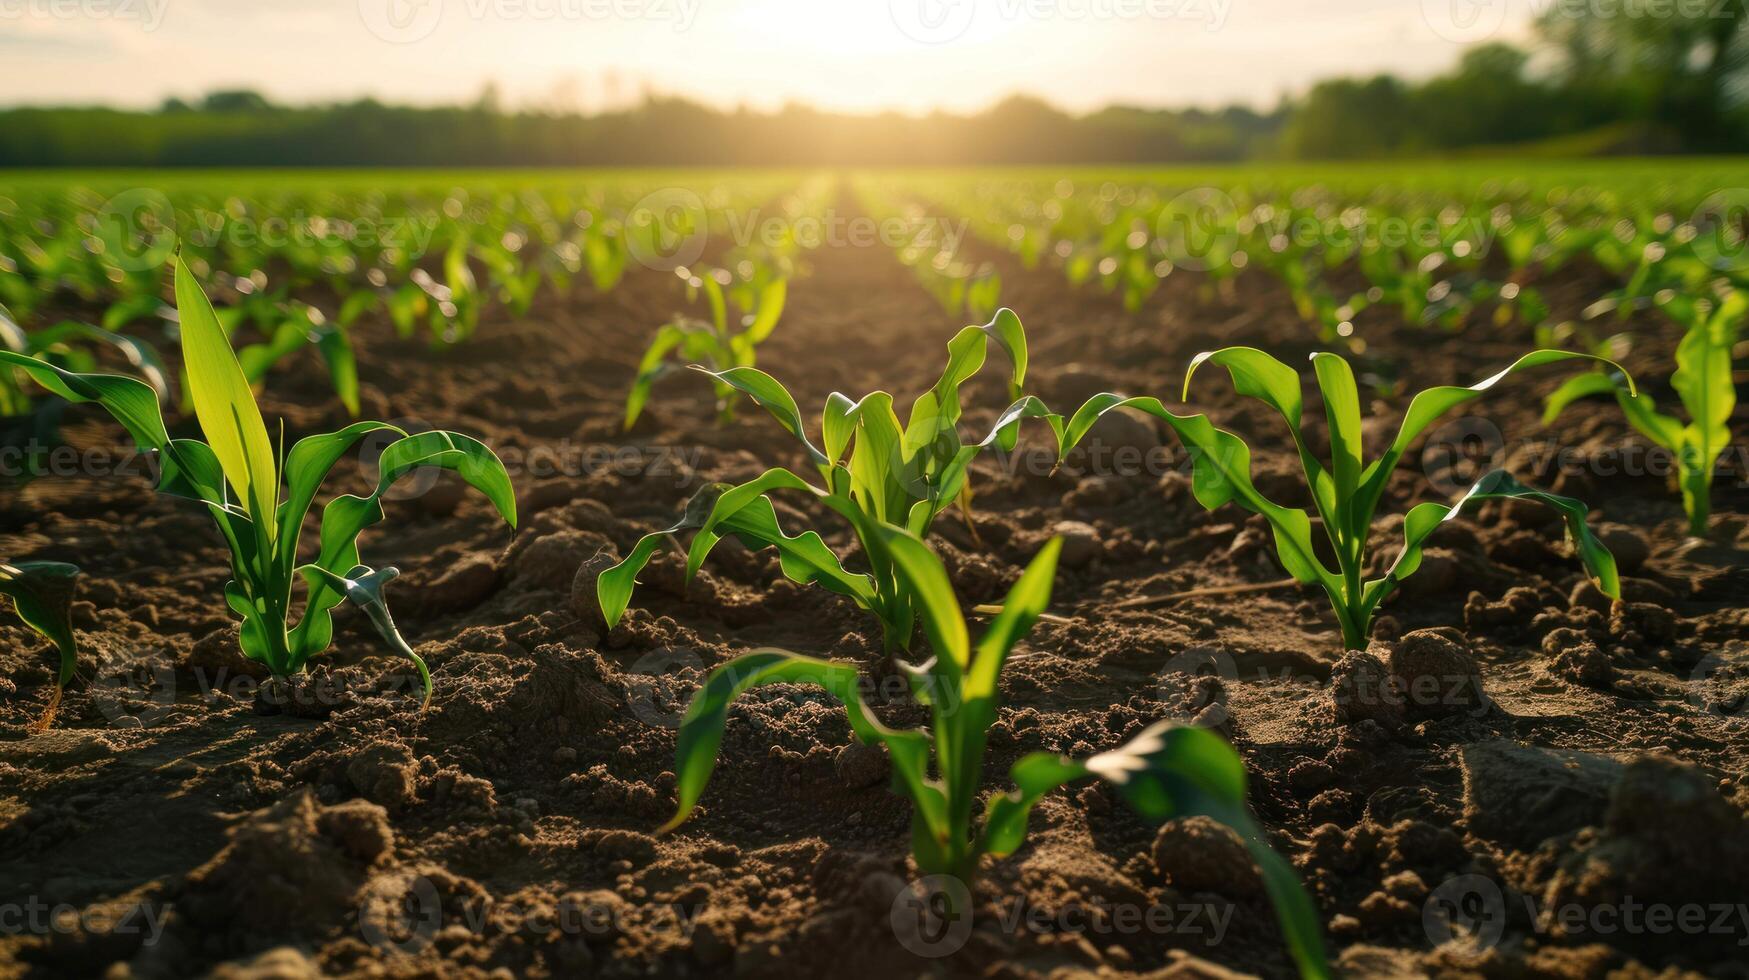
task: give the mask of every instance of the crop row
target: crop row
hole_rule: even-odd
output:
[[[1246,807],[1244,764],[1213,732],[1161,722],[1120,748],[1085,759],[1033,752],[1010,767],[1011,792],[982,794],[985,748],[1008,655],[1048,607],[1060,542],[1047,543],[1019,579],[975,643],[929,534],[942,513],[972,507],[972,461],[990,449],[1013,450],[1028,420],[1048,432],[1060,463],[1110,411],[1142,411],[1169,426],[1192,459],[1194,499],[1210,511],[1232,504],[1265,519],[1283,568],[1327,596],[1347,651],[1364,647],[1379,608],[1416,569],[1428,536],[1478,501],[1508,499],[1547,505],[1563,519],[1576,556],[1606,596],[1621,596],[1614,558],[1587,524],[1588,506],[1491,471],[1454,501],[1409,508],[1388,564],[1372,531],[1394,470],[1432,424],[1526,371],[1559,364],[1582,367],[1548,399],[1550,418],[1583,396],[1613,396],[1634,427],[1677,453],[1681,494],[1695,533],[1705,533],[1714,464],[1727,445],[1735,392],[1731,360],[1749,303],[1728,225],[1669,220],[1663,206],[1627,211],[1608,193],[1477,192],[1469,209],[1436,192],[1244,187],[1209,194],[1104,182],[1085,195],[1070,181],[955,186],[956,178],[859,179],[853,187],[863,209],[908,231],[893,248],[953,316],[995,306],[1001,282],[932,236],[927,202],[971,216],[975,228],[1012,246],[1027,267],[1058,261],[1072,280],[1105,282],[1138,308],[1163,277],[1195,264],[1216,291],[1252,265],[1282,276],[1300,298],[1327,280],[1282,270],[1315,267],[1323,277],[1366,276],[1368,303],[1396,306],[1410,329],[1464,329],[1468,316],[1429,315],[1466,273],[1521,302],[1536,276],[1585,256],[1623,279],[1609,310],[1655,305],[1686,328],[1669,382],[1687,418],[1664,413],[1601,345],[1536,349],[1473,385],[1432,387],[1411,398],[1390,443],[1370,461],[1364,453],[1361,386],[1347,356],[1322,350],[1310,359],[1316,399],[1309,400],[1298,370],[1253,347],[1208,350],[1190,361],[1178,401],[1207,366],[1225,370],[1238,394],[1259,400],[1286,424],[1301,463],[1309,509],[1280,505],[1253,484],[1247,439],[1151,394],[1100,393],[1079,406],[1051,406],[1027,390],[1029,347],[1019,315],[1003,308],[952,336],[940,380],[912,398],[902,420],[892,393],[831,394],[813,424],[781,382],[754,364],[758,344],[776,330],[809,243],[796,235],[697,254],[671,269],[709,318],[681,317],[659,329],[628,392],[625,425],[634,425],[657,381],[680,365],[699,369],[717,394],[719,424],[732,424],[737,400],[749,398],[796,439],[810,465],[802,473],[777,465],[745,484],[702,487],[673,526],[645,537],[619,562],[596,562],[597,601],[609,626],[627,614],[641,569],[669,542],[682,547],[691,576],[725,537],[777,552],[787,578],[848,598],[882,630],[885,652],[933,717],[927,729],[889,729],[861,699],[856,666],[767,648],[732,659],[707,675],[677,734],[675,829],[691,814],[714,768],[731,701],[761,683],[814,683],[844,703],[855,737],[889,751],[897,790],[913,800],[912,852],[920,871],[970,881],[984,857],[1014,853],[1036,800],[1064,784],[1101,777],[1148,819],[1205,813],[1237,829],[1258,863],[1301,973],[1326,975],[1316,912],[1287,863],[1269,847]],[[332,339],[375,312],[409,336],[423,323],[437,344],[465,343],[489,301],[522,316],[543,285],[563,296],[578,273],[609,289],[638,250],[727,233],[738,204],[727,191],[710,207],[663,208],[660,222],[637,224],[629,188],[611,199],[452,192],[437,202],[432,246],[375,246],[357,236],[249,248],[221,233],[160,257],[161,239],[123,261],[105,238],[96,201],[9,203],[6,290],[25,318],[101,307],[103,322],[24,331],[10,321],[0,358],[14,410],[36,410],[25,390],[104,407],[159,464],[159,491],[203,506],[231,551],[232,576],[223,599],[240,623],[240,651],[283,681],[331,646],[333,609],[350,600],[432,688],[424,663],[397,630],[384,593],[396,570],[365,564],[359,537],[386,518],[380,502],[396,481],[423,466],[453,470],[515,526],[515,490],[491,448],[458,432],[409,433],[369,420],[286,446],[273,438],[254,397],[290,331],[326,350],[342,398],[356,368]],[[0,560],[0,593],[60,651],[58,686],[43,725],[77,667],[77,640],[66,619],[71,566]],[[393,438],[368,494],[335,496],[322,506],[313,560],[298,545],[328,474],[359,439],[386,430]],[[128,329],[144,316],[174,321],[181,354],[180,399],[201,437],[175,437],[163,418],[170,372]],[[1365,230],[1384,212],[1431,234],[1406,244],[1281,241],[1300,219]],[[995,354],[1006,366],[1009,403],[983,435],[964,436],[962,390]],[[784,530],[773,498],[783,493],[810,499],[849,525],[858,559],[834,552],[818,529]],[[279,210],[333,205],[314,190],[219,204],[220,229]],[[781,205],[792,219],[827,206],[829,184],[810,180]],[[1315,440],[1306,405],[1321,405],[1326,440]],[[175,303],[167,312],[156,305],[168,267]],[[101,360],[126,359],[136,377],[104,372]],[[1211,247],[1183,253],[1182,225]],[[1334,347],[1355,338],[1338,323],[1325,337]],[[740,204],[776,189],[744,184]]]

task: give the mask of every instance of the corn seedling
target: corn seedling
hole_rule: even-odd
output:
[[[74,580],[80,569],[70,564],[51,562],[10,562],[0,559],[0,596],[10,599],[17,615],[27,626],[53,643],[59,655],[55,686],[49,703],[32,727],[39,730],[47,728],[52,722],[65,687],[72,679],[76,664],[77,646],[70,620],[69,604]]]
[[[1347,360],[1324,351],[1311,356],[1327,418],[1331,458],[1328,468],[1312,454],[1305,437],[1301,383],[1297,373],[1268,354],[1252,348],[1232,347],[1196,355],[1185,375],[1184,396],[1197,369],[1206,363],[1227,369],[1238,393],[1263,401],[1284,418],[1293,437],[1315,508],[1338,568],[1332,571],[1318,553],[1313,540],[1312,517],[1306,510],[1281,506],[1265,498],[1251,482],[1249,448],[1240,436],[1214,426],[1206,415],[1174,415],[1157,398],[1099,394],[1082,406],[1067,425],[1060,449],[1064,456],[1106,412],[1121,408],[1137,409],[1167,422],[1185,444],[1193,461],[1193,494],[1210,511],[1230,502],[1264,516],[1272,528],[1278,559],[1298,583],[1320,586],[1326,592],[1341,627],[1345,649],[1364,649],[1378,605],[1418,568],[1426,538],[1470,504],[1487,500],[1518,499],[1543,503],[1560,511],[1578,556],[1606,594],[1618,599],[1621,591],[1613,557],[1586,524],[1587,508],[1582,502],[1523,486],[1503,470],[1487,473],[1455,504],[1423,503],[1411,509],[1404,519],[1404,544],[1395,561],[1377,578],[1366,580],[1371,524],[1394,470],[1417,437],[1448,411],[1482,396],[1505,378],[1525,369],[1574,358],[1613,363],[1592,355],[1552,350],[1532,351],[1495,375],[1468,387],[1442,386],[1421,391],[1412,399],[1398,434],[1382,456],[1364,464],[1359,391]]]
[[[1647,438],[1674,454],[1678,466],[1677,479],[1691,535],[1704,536],[1711,510],[1711,491],[1717,462],[1731,441],[1729,421],[1736,405],[1736,392],[1732,376],[1732,353],[1749,304],[1749,293],[1732,291],[1717,304],[1680,296],[1667,301],[1663,308],[1687,327],[1675,353],[1676,369],[1669,380],[1690,420],[1686,426],[1679,418],[1658,411],[1651,395],[1637,391],[1631,378],[1618,371],[1598,370],[1571,379],[1546,398],[1544,424],[1550,423],[1572,402],[1593,395],[1614,395],[1629,423]]]
[[[885,524],[877,529],[896,574],[919,599],[918,609],[935,656],[907,672],[914,695],[931,708],[933,723],[928,729],[893,730],[880,722],[862,699],[856,666],[768,648],[736,658],[711,672],[689,706],[678,732],[675,769],[679,809],[662,831],[670,832],[690,817],[715,767],[731,701],[754,687],[773,683],[818,685],[844,705],[854,736],[865,744],[886,746],[892,759],[895,791],[912,799],[912,854],[922,876],[948,875],[970,889],[985,856],[1007,857],[1024,844],[1030,811],[1043,796],[1064,786],[1095,778],[1107,779],[1127,803],[1150,821],[1205,814],[1237,830],[1260,869],[1293,957],[1304,976],[1326,976],[1316,910],[1287,862],[1267,846],[1245,803],[1246,773],[1239,755],[1213,731],[1162,722],[1146,728],[1120,748],[1081,760],[1042,750],[1024,756],[1009,769],[1014,790],[986,797],[981,821],[974,822],[982,787],[988,734],[1000,706],[999,678],[1005,662],[1048,605],[1062,540],[1052,539],[1031,562],[975,645],[971,642],[966,622],[942,564],[919,537]]]
[[[639,370],[627,399],[624,426],[629,430],[637,421],[648,401],[654,382],[685,365],[701,365],[718,372],[734,368],[752,368],[756,361],[756,347],[770,337],[782,314],[787,296],[787,279],[769,277],[756,289],[736,290],[743,305],[739,332],[731,330],[724,281],[730,275],[709,270],[688,280],[689,291],[704,293],[712,315],[709,323],[681,316],[661,328],[640,361]],[[716,380],[718,424],[732,422],[738,391],[725,381]]]
[[[997,420],[990,433],[978,443],[963,444],[956,426],[961,414],[960,387],[981,369],[991,340],[1008,353],[1012,366],[1010,396],[1018,396],[1027,366],[1025,334],[1018,316],[1004,308],[986,326],[967,326],[948,344],[949,364],[935,386],[914,400],[908,425],[899,423],[890,393],[874,392],[857,401],[833,392],[823,412],[820,449],[808,438],[796,401],[778,381],[752,367],[705,373],[752,397],[800,442],[821,478],[818,487],[787,468],[774,468],[741,486],[713,485],[700,489],[677,525],[643,537],[624,560],[598,577],[598,595],[605,620],[611,627],[624,614],[638,575],[664,541],[685,530],[696,530],[688,551],[687,574],[690,579],[723,536],[733,535],[752,548],[777,548],[785,575],[801,584],[813,583],[850,598],[881,621],[887,654],[909,648],[919,601],[886,559],[875,537],[880,523],[896,524],[924,536],[942,511],[956,501],[968,502],[967,467],[978,452],[994,444],[1013,449],[1022,418],[1049,416],[1036,397],[1018,398]],[[814,530],[788,536],[778,525],[770,494],[780,490],[798,491],[819,501],[849,521],[870,566],[867,573],[849,572]]]
[[[515,497],[506,470],[488,447],[466,436],[439,430],[411,435],[383,422],[358,422],[338,432],[304,438],[285,453],[282,436],[277,453],[245,375],[214,310],[186,265],[177,257],[173,269],[182,348],[195,415],[206,441],[170,438],[151,387],[132,378],[66,371],[39,359],[0,350],[0,360],[21,369],[42,386],[71,402],[100,404],[120,422],[142,450],[158,453],[159,491],[205,504],[231,551],[233,579],[225,588],[226,603],[241,620],[240,645],[244,656],[265,665],[277,679],[301,672],[309,659],[327,650],[333,638],[331,610],[346,598],[361,607],[390,647],[412,660],[430,697],[429,671],[397,631],[384,601],[383,586],[397,574],[393,567],[377,571],[361,564],[358,540],[363,531],[385,519],[381,498],[399,479],[423,467],[451,470],[486,496],[509,525],[515,526]],[[367,496],[337,496],[321,511],[319,552],[314,562],[299,564],[298,547],[306,517],[325,478],[360,439],[378,431],[401,436],[383,451],[376,488]],[[291,624],[294,585],[301,576],[306,586],[302,618]]]

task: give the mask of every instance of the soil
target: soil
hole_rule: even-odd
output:
[[[383,651],[362,615],[340,611],[335,648],[299,684],[262,689],[224,609],[227,556],[204,513],[149,491],[142,472],[45,477],[0,496],[0,554],[83,566],[74,612],[84,658],[51,732],[27,734],[50,693],[54,657],[35,635],[0,617],[0,723],[0,972],[52,976],[810,976],[1291,975],[1267,899],[1233,838],[1197,819],[1149,827],[1103,786],[1072,788],[1045,799],[1018,854],[985,863],[974,926],[946,956],[895,936],[908,885],[908,802],[890,792],[882,753],[851,745],[844,714],[816,690],[779,686],[748,693],[731,712],[719,767],[695,819],[668,837],[653,832],[673,811],[675,725],[704,671],[754,647],[775,646],[862,662],[889,724],[924,718],[885,682],[877,625],[847,601],[784,581],[775,557],[725,543],[689,588],[672,553],[653,563],[623,623],[605,631],[589,589],[591,560],[671,522],[696,487],[802,462],[793,441],[751,404],[730,427],[714,426],[710,387],[690,375],[665,379],[639,425],[621,433],[622,400],[647,337],[685,300],[673,275],[639,268],[609,295],[544,296],[528,318],[490,315],[470,345],[437,353],[373,323],[357,329],[366,416],[468,432],[496,447],[518,480],[521,526],[507,530],[480,497],[441,480],[398,502],[362,543],[366,562],[403,571],[388,593],[401,627],[432,669],[435,699],[420,713],[409,666]],[[1071,537],[1051,610],[1007,668],[986,783],[1005,790],[1007,764],[1030,750],[1097,753],[1163,716],[1218,727],[1246,759],[1253,809],[1319,904],[1332,957],[1347,976],[1749,976],[1749,653],[1749,499],[1741,473],[1720,479],[1709,539],[1688,539],[1677,499],[1612,404],[1582,404],[1542,429],[1539,399],[1566,375],[1558,366],[1517,378],[1443,427],[1398,471],[1375,531],[1386,559],[1410,504],[1448,498],[1474,462],[1451,445],[1495,450],[1496,463],[1590,502],[1623,564],[1627,603],[1613,608],[1584,578],[1547,512],[1489,506],[1439,532],[1421,573],[1385,607],[1371,652],[1346,655],[1323,596],[1284,586],[1264,526],[1244,512],[1196,505],[1181,451],[1150,421],[1112,421],[1093,450],[1052,473],[1036,431],[1014,457],[976,463],[973,525],[946,513],[934,535],[965,604],[995,602],[1051,533]],[[997,267],[1032,342],[1029,388],[1063,411],[1101,389],[1174,397],[1195,351],[1249,343],[1298,366],[1317,345],[1282,289],[1255,271],[1221,291],[1179,272],[1141,309],[977,245]],[[819,248],[760,359],[813,418],[830,391],[914,394],[934,382],[958,318],[945,315],[884,246]],[[1479,320],[1460,336],[1362,323],[1374,453],[1416,390],[1483,378],[1531,346],[1528,330]],[[1296,459],[1281,422],[1212,371],[1197,377],[1193,404],[1251,440],[1257,484],[1282,503],[1300,503]],[[344,423],[314,361],[275,374],[262,406],[294,438]],[[1675,327],[1646,316],[1628,366],[1665,397]],[[1538,283],[1563,317],[1600,293],[1600,271],[1573,266]],[[64,431],[77,447],[119,447],[122,433],[98,413],[72,409]],[[999,364],[968,387],[968,428],[988,423],[1005,401]],[[786,501],[786,524],[817,526],[842,554],[854,549],[843,523]],[[1406,701],[1375,696],[1391,676],[1419,683]],[[361,486],[366,466],[346,464],[329,490]],[[1258,586],[1168,600],[1174,592]]]

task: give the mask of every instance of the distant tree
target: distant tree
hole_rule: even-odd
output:
[[[272,108],[271,103],[261,94],[252,90],[239,89],[214,91],[205,96],[201,104],[203,109],[210,112],[240,113],[245,112],[259,112]]]
[[[1594,4],[1558,3],[1547,10],[1537,22],[1541,35],[1560,55],[1559,77],[1570,95],[1580,98],[1603,96],[1617,104],[1624,118],[1673,128],[1692,149],[1741,149],[1745,144],[1743,109],[1749,91],[1749,0],[1690,1],[1655,5],[1604,9]]]
[[[1283,135],[1283,147],[1288,155],[1303,158],[1337,159],[1379,156],[1402,149],[1409,134],[1411,110],[1410,90],[1400,79],[1383,75],[1366,80],[1340,79],[1318,83],[1292,112]]]

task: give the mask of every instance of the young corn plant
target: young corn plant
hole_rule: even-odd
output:
[[[684,530],[695,530],[688,553],[687,574],[690,580],[723,536],[733,535],[751,548],[776,547],[786,576],[801,584],[815,584],[853,600],[881,621],[887,655],[909,648],[916,620],[917,598],[877,546],[877,527],[888,522],[925,536],[939,513],[957,501],[968,507],[967,468],[976,453],[994,444],[1013,449],[1021,420],[1050,414],[1036,397],[1017,398],[1027,367],[1026,340],[1019,317],[1004,308],[985,326],[966,326],[949,344],[948,366],[934,387],[914,400],[908,424],[900,424],[890,393],[877,391],[857,401],[833,392],[823,412],[820,448],[808,436],[794,398],[778,381],[752,367],[705,373],[752,397],[801,443],[819,478],[818,486],[787,468],[777,467],[738,487],[717,483],[700,489],[676,525],[643,537],[621,563],[600,574],[597,595],[608,626],[616,624],[628,606],[638,575],[662,544]],[[870,568],[867,572],[849,572],[814,530],[791,536],[779,527],[770,494],[783,490],[800,492],[822,503],[849,521]],[[1010,395],[1017,397],[982,441],[966,445],[959,435],[960,387],[981,369],[993,340],[1011,359]]]
[[[1652,395],[1638,392],[1625,373],[1600,370],[1576,376],[1547,397],[1543,422],[1548,425],[1576,400],[1595,395],[1613,395],[1632,427],[1661,447],[1673,453],[1678,467],[1676,478],[1692,536],[1705,536],[1711,511],[1711,493],[1717,462],[1731,441],[1729,421],[1737,400],[1732,374],[1732,353],[1749,306],[1749,293],[1733,291],[1715,305],[1684,296],[1665,302],[1664,309],[1685,324],[1686,331],[1675,352],[1676,370],[1669,379],[1691,421],[1685,425],[1677,417],[1657,411]]]
[[[55,688],[44,711],[31,726],[33,730],[46,730],[52,723],[65,687],[71,681],[76,666],[77,644],[71,624],[69,603],[74,580],[79,573],[77,566],[55,562],[9,562],[0,558],[0,596],[10,600],[18,617],[30,628],[54,644],[60,654]]]
[[[886,746],[892,759],[895,791],[912,799],[912,854],[921,876],[949,876],[969,889],[985,856],[1006,857],[1023,845],[1031,809],[1043,796],[1063,786],[1094,778],[1106,779],[1144,817],[1155,822],[1186,815],[1207,815],[1237,830],[1261,871],[1292,955],[1303,977],[1327,976],[1316,910],[1288,863],[1268,846],[1245,805],[1246,773],[1239,755],[1213,731],[1162,722],[1147,728],[1122,747],[1081,760],[1042,750],[1022,757],[1008,771],[1014,790],[987,796],[977,821],[988,735],[1000,705],[999,677],[1005,662],[1048,605],[1062,540],[1053,538],[1032,561],[975,645],[942,563],[915,534],[883,524],[879,541],[897,574],[915,595],[935,657],[907,671],[915,697],[931,708],[933,723],[928,729],[895,730],[881,723],[861,697],[856,666],[774,649],[759,649],[712,670],[689,706],[678,732],[676,754],[677,813],[660,832],[671,832],[690,817],[715,767],[731,702],[753,687],[774,683],[818,685],[844,705],[854,736],[865,744]]]
[[[754,367],[757,346],[770,337],[782,314],[787,296],[787,279],[771,278],[758,289],[741,319],[741,332],[732,332],[723,283],[711,271],[690,281],[688,289],[705,293],[713,319],[709,323],[680,316],[661,328],[643,356],[626,404],[624,427],[628,430],[635,424],[647,404],[655,382],[685,365],[703,365],[714,371]],[[715,380],[718,424],[731,423],[739,393],[725,381]]]
[[[402,638],[384,601],[383,586],[398,573],[392,567],[376,571],[360,562],[359,539],[363,531],[385,519],[381,498],[399,479],[423,467],[453,471],[486,496],[512,528],[516,520],[514,494],[507,472],[488,446],[460,434],[438,431],[410,435],[384,422],[357,422],[338,432],[307,437],[285,452],[282,437],[276,450],[244,372],[209,301],[180,257],[173,268],[182,346],[195,415],[206,441],[170,438],[151,387],[132,378],[65,371],[39,359],[0,350],[0,361],[21,369],[43,387],[72,402],[100,404],[120,422],[142,450],[158,453],[159,491],[204,504],[231,551],[233,579],[225,588],[225,601],[241,621],[240,644],[243,655],[266,666],[277,680],[302,672],[309,659],[327,650],[333,638],[332,609],[348,598],[364,611],[387,644],[414,662],[428,703],[431,683],[425,664]],[[307,515],[326,477],[359,440],[378,431],[400,436],[381,453],[377,485],[367,496],[337,496],[322,509],[319,546],[314,562],[299,562],[299,544]],[[302,616],[293,624],[294,586],[301,580],[305,586]]]
[[[1272,529],[1278,558],[1293,579],[1325,590],[1340,625],[1345,650],[1364,649],[1378,606],[1419,566],[1427,537],[1473,502],[1502,499],[1530,500],[1560,511],[1578,556],[1606,594],[1619,599],[1619,581],[1613,557],[1586,524],[1587,507],[1579,501],[1524,486],[1502,469],[1483,475],[1455,505],[1422,502],[1405,515],[1403,549],[1381,576],[1367,580],[1371,524],[1393,472],[1417,437],[1453,408],[1479,398],[1510,375],[1542,365],[1576,358],[1613,363],[1592,355],[1544,349],[1529,353],[1495,375],[1468,387],[1442,386],[1422,391],[1412,399],[1398,434],[1380,458],[1364,463],[1359,391],[1347,360],[1328,352],[1314,353],[1312,360],[1325,410],[1332,456],[1328,467],[1310,451],[1305,435],[1301,383],[1297,372],[1259,349],[1232,347],[1196,355],[1186,373],[1184,398],[1196,370],[1206,363],[1227,369],[1238,393],[1266,402],[1287,422],[1299,455],[1319,521],[1337,566],[1331,570],[1314,546],[1311,513],[1270,502],[1251,482],[1249,448],[1240,436],[1214,426],[1205,414],[1177,415],[1155,398],[1099,394],[1080,408],[1068,423],[1060,445],[1065,456],[1105,413],[1121,408],[1136,409],[1164,420],[1178,435],[1193,458],[1193,495],[1209,511],[1231,502],[1265,517]]]
[[[280,318],[266,342],[247,345],[237,350],[237,357],[250,386],[260,386],[274,367],[306,346],[314,346],[328,371],[335,393],[351,417],[356,417],[361,409],[356,360],[348,330],[343,324],[329,323],[320,309],[298,302],[283,305],[279,312]]]

